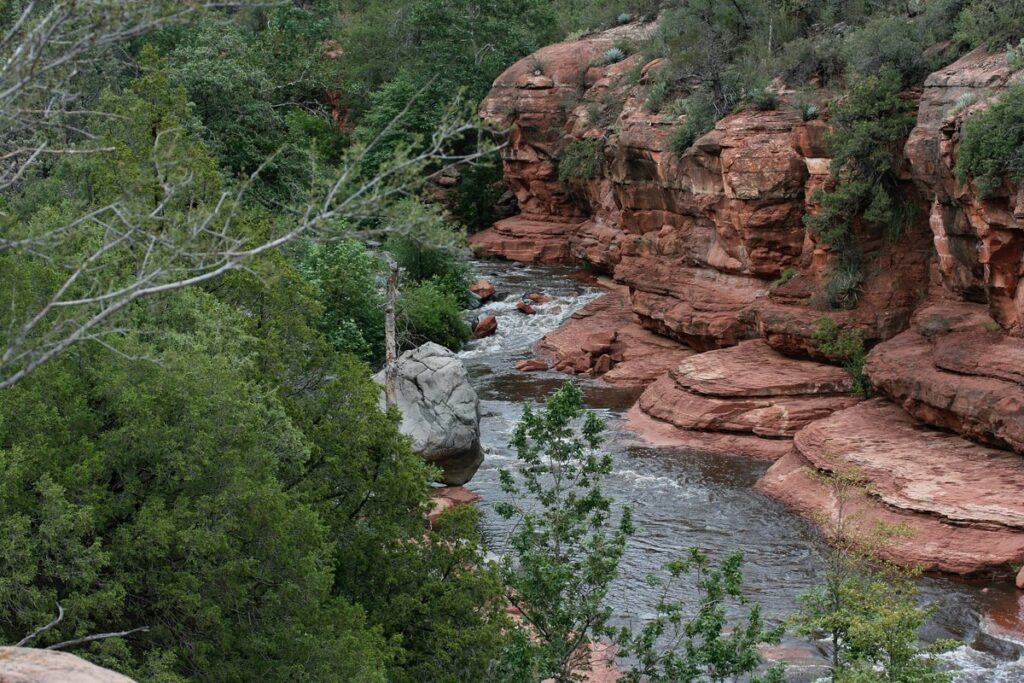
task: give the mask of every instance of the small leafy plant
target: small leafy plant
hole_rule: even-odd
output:
[[[601,168],[601,158],[602,144],[601,140],[594,138],[588,138],[582,140],[574,141],[567,145],[559,162],[558,175],[561,182],[565,183],[571,181],[581,182],[597,176]]]
[[[820,352],[840,362],[845,370],[854,380],[854,391],[867,399],[872,395],[872,388],[869,380],[863,371],[867,355],[861,330],[843,328],[832,319],[826,316],[816,321],[817,328],[811,337]]]

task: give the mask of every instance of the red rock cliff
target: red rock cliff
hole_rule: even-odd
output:
[[[503,154],[505,174],[518,199],[521,213],[472,238],[480,253],[528,262],[587,262],[628,287],[628,309],[641,326],[699,351],[651,382],[631,413],[632,424],[668,444],[778,459],[759,486],[803,514],[836,514],[837,501],[811,472],[853,468],[871,484],[854,504],[866,510],[865,520],[904,522],[914,533],[887,551],[896,561],[964,574],[1005,572],[1024,561],[1024,518],[1014,495],[1024,475],[1024,397],[1024,287],[1024,189],[1008,184],[985,201],[953,178],[961,124],[970,111],[987,106],[1009,85],[1024,82],[1024,72],[1011,75],[1002,56],[976,51],[930,76],[920,94],[917,124],[907,142],[901,172],[906,200],[919,205],[921,219],[894,245],[873,234],[860,237],[870,265],[858,305],[853,311],[826,311],[820,293],[830,261],[829,249],[807,234],[801,221],[815,189],[828,186],[827,121],[804,121],[788,105],[784,87],[778,111],[743,111],[727,115],[682,155],[671,149],[672,134],[686,118],[648,112],[642,103],[658,62],[640,64],[638,55],[608,66],[593,66],[619,36],[646,30],[634,25],[544,49],[506,70],[480,108],[484,117],[511,130]],[[873,350],[866,368],[880,398],[861,403],[840,371],[826,363],[810,336],[823,314],[862,331]],[[599,140],[599,171],[593,178],[560,182],[557,168],[568,145],[583,139]],[[958,112],[952,106],[960,100],[974,103]]]

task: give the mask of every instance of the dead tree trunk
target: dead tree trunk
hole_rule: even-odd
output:
[[[390,256],[386,257],[389,269],[385,309],[385,395],[387,408],[397,407],[396,390],[396,323],[395,318],[398,283],[399,267],[394,258]]]

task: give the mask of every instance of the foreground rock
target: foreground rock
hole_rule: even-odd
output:
[[[51,650],[14,647],[0,647],[0,683],[133,683],[133,679],[97,666],[69,653]]]
[[[759,340],[751,340],[730,348],[696,355],[686,359],[646,389],[637,404],[638,409],[649,417],[672,426],[679,432],[677,445],[695,444],[703,450],[724,450],[753,457],[777,459],[788,450],[788,439],[809,423],[855,404],[859,399],[852,395],[852,378],[840,368],[812,361],[792,359],[781,355]],[[630,427],[642,436],[651,429],[648,424],[637,420],[634,412]],[[663,432],[654,437],[661,441],[667,440]]]
[[[396,362],[396,394],[397,406],[402,415],[400,431],[411,439],[413,451],[442,470],[441,482],[453,486],[460,486],[470,480],[483,460],[483,453],[480,445],[479,400],[461,360],[451,351],[434,343],[428,343],[416,349],[403,353]],[[382,371],[373,377],[377,383],[383,385],[385,376]],[[383,391],[380,405],[384,407]]]
[[[1024,453],[1024,340],[1003,334],[988,316],[984,306],[973,304],[946,304],[927,307],[919,312],[911,329],[876,347],[869,356],[865,370],[878,391],[904,408],[908,413],[928,424],[953,431],[972,440]]]
[[[608,292],[580,309],[559,329],[547,334],[538,344],[538,350],[552,359],[552,366],[565,372],[599,374],[604,382],[622,386],[642,386],[650,383],[694,351],[644,329],[634,321],[626,288],[602,282]],[[606,336],[607,344],[599,343]]]
[[[1024,557],[1024,459],[1012,453],[977,445],[945,432],[929,429],[884,399],[872,399],[807,426],[796,435],[793,452],[772,466],[758,484],[758,488],[808,516],[839,514],[840,502],[813,471],[854,473],[871,486],[856,492],[843,513],[849,520],[851,514],[862,515],[861,528],[866,531],[877,522],[906,525],[910,533],[897,538],[882,551],[885,557],[901,564],[961,574],[989,574],[1012,575]]]

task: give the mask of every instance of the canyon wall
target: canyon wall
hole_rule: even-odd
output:
[[[918,218],[896,240],[868,231],[858,236],[868,264],[857,305],[852,310],[828,311],[822,291],[834,255],[802,225],[803,214],[816,211],[814,192],[832,184],[825,138],[829,120],[804,120],[779,82],[780,105],[773,111],[744,110],[729,114],[680,154],[671,141],[687,117],[649,111],[644,102],[660,62],[643,63],[639,54],[602,66],[604,52],[624,37],[638,37],[650,27],[633,25],[542,49],[504,72],[480,108],[484,118],[510,130],[502,152],[506,179],[518,200],[520,213],[471,238],[479,254],[538,263],[582,263],[613,278],[622,303],[578,319],[539,349],[555,356],[556,368],[577,371],[583,366],[565,360],[582,352],[587,333],[641,328],[685,347],[664,373],[649,365],[633,379],[648,386],[630,414],[630,427],[660,443],[776,460],[758,487],[801,513],[837,515],[845,504],[863,510],[865,519],[903,523],[913,532],[886,550],[895,561],[964,574],[1007,573],[1024,562],[1024,495],[1024,416],[1024,268],[1024,189],[1008,183],[984,200],[952,176],[962,123],[973,111],[988,106],[1006,87],[1024,82],[1024,72],[1011,74],[1003,56],[974,51],[930,76],[916,98],[919,113],[899,166],[903,199],[917,207]],[[864,403],[847,374],[820,352],[812,334],[825,315],[845,327],[859,329],[872,350],[865,369],[878,397]],[[568,148],[585,140],[597,150],[596,172],[589,178],[559,180],[559,166]],[[841,502],[814,472],[856,472],[865,485],[855,501]]]

